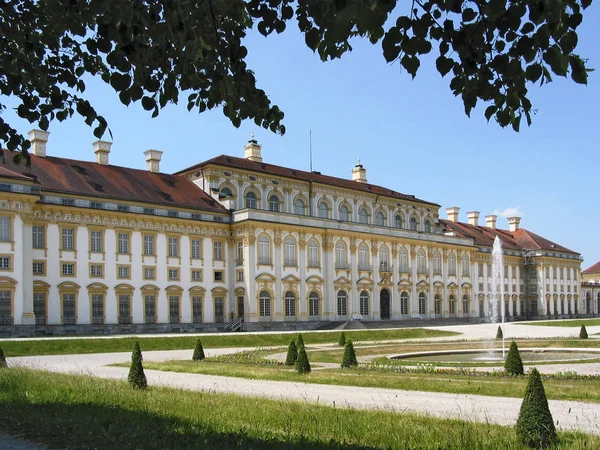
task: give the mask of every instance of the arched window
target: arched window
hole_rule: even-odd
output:
[[[422,249],[417,252],[417,265],[418,273],[422,274],[426,273],[426,264],[425,255]]]
[[[413,231],[417,231],[417,221],[415,217],[413,215],[410,220],[410,229]]]
[[[309,315],[313,317],[318,317],[320,313],[319,312],[319,294],[316,292],[312,291],[309,295]]]
[[[436,251],[435,253],[434,251],[434,275],[441,275],[442,271],[441,270],[441,260],[440,253]]]
[[[470,276],[469,263],[469,259],[467,255],[463,255],[462,260],[462,276]]]
[[[363,224],[368,224],[369,222],[369,216],[368,212],[365,208],[361,208],[359,211],[359,222]]]
[[[456,261],[454,253],[450,253],[448,259],[448,274],[452,276],[456,276]]]
[[[257,198],[255,193],[251,191],[250,191],[246,193],[245,200],[245,207],[251,209],[256,209],[257,207]]]
[[[231,198],[233,197],[233,193],[231,189],[229,187],[225,187],[221,189],[219,197],[222,198]]]
[[[321,200],[318,205],[319,215],[320,218],[330,218],[329,208],[327,203],[325,201]]]
[[[346,249],[344,244],[342,241],[338,241],[336,245],[336,268],[339,269],[346,269],[347,267],[347,260]]]
[[[441,315],[441,299],[439,295],[435,295],[434,300],[434,314],[437,316]]]
[[[280,201],[278,196],[274,194],[269,197],[269,210],[273,212],[279,212],[280,208]]]
[[[270,241],[267,236],[264,235],[259,238],[259,264],[271,264],[271,260]]]
[[[295,244],[294,240],[289,237],[284,240],[284,265],[293,267],[297,266]]]
[[[408,254],[405,248],[403,246],[400,250],[400,271],[405,273],[408,272]]]
[[[319,248],[317,242],[313,240],[311,240],[308,244],[308,267],[320,267],[319,260]]]
[[[271,317],[271,297],[268,291],[261,291],[259,297],[259,311],[260,317]]]
[[[385,224],[385,218],[384,214],[380,211],[376,213],[376,225],[380,226],[384,226]]]
[[[450,295],[448,299],[449,300],[448,304],[449,308],[449,314],[453,315],[456,313],[455,308],[455,299],[454,295]]]
[[[431,224],[429,220],[426,220],[424,224],[424,231],[427,233],[431,233]]]
[[[403,291],[400,296],[400,312],[403,316],[408,314],[408,293],[404,291]]]
[[[304,201],[300,198],[296,198],[295,203],[295,214],[300,215],[304,215],[306,214],[306,210]]]
[[[349,221],[350,217],[350,215],[348,207],[346,205],[342,205],[340,208],[339,213],[340,211],[340,220],[343,221]]]
[[[426,313],[426,295],[424,292],[420,292],[419,295],[419,314],[421,315],[425,315]]]
[[[395,227],[400,229],[403,227],[403,223],[402,218],[398,213],[395,217]]]
[[[236,265],[243,265],[244,261],[244,254],[243,252],[244,248],[243,241],[238,241],[237,245],[236,254]]]
[[[369,314],[369,295],[367,291],[364,290],[360,292],[359,301],[360,305],[360,314],[363,316],[368,316]]]
[[[340,290],[337,294],[337,310],[338,316],[346,316],[347,312],[347,295],[345,291],[344,290]]]
[[[380,250],[380,270],[386,272],[390,270],[389,263],[389,255],[388,250],[386,246],[382,246]]]
[[[297,316],[296,315],[296,298],[295,294],[291,291],[287,291],[285,295],[285,316],[288,318]]]
[[[369,258],[368,249],[365,244],[360,244],[359,249],[359,270],[370,270]]]
[[[469,303],[469,298],[467,295],[463,295],[463,314],[470,314]],[[508,302],[507,305],[508,307]]]

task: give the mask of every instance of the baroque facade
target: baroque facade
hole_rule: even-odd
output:
[[[588,311],[593,314],[600,314],[600,262],[597,263],[581,272],[581,276],[582,298],[584,299],[586,311]]]
[[[222,155],[173,174],[160,173],[161,151],[146,151],[147,171],[109,165],[110,142],[93,142],[96,162],[72,160],[45,155],[48,133],[32,130],[32,167],[16,166],[8,153],[0,170],[0,319],[0,334],[12,334],[135,331],[170,331],[216,329],[240,316],[249,328],[311,328],[330,321],[459,318],[476,321],[487,316],[491,295],[491,249],[494,238],[499,235],[504,249],[504,305],[507,318],[556,317],[592,313],[589,303],[580,301],[580,255],[520,227],[520,217],[509,218],[510,230],[496,229],[496,216],[486,216],[485,226],[479,224],[479,211],[467,212],[468,222],[459,221],[459,207],[446,208],[448,219],[439,218],[440,205],[366,182],[366,169],[358,162],[349,180],[263,163],[260,144],[253,138],[244,146],[245,158]]]

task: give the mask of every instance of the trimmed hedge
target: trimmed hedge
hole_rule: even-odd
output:
[[[196,344],[192,358],[192,360],[196,361],[200,361],[205,359],[205,355],[202,344],[199,338],[197,340]]]
[[[505,371],[512,375],[524,375],[524,370],[523,365],[517,345],[515,341],[512,341],[509,352],[506,358],[505,365]]]
[[[554,444],[557,439],[556,431],[551,413],[549,409],[546,394],[538,370],[534,367],[529,375],[528,381],[516,426],[516,431],[517,435],[524,444],[533,448],[545,448]]]
[[[305,347],[304,341],[302,335],[300,334],[298,334],[296,341],[296,346],[298,350],[299,352],[300,350],[300,349]]]
[[[0,368],[6,368],[7,366],[7,364],[5,356],[3,351],[1,347],[0,348]]]
[[[344,353],[341,365],[341,368],[348,368],[353,367],[358,365],[358,364],[355,352],[352,341],[348,338],[345,345]]]
[[[503,339],[503,332],[501,326],[498,326],[497,332],[496,335],[496,339],[499,340]]]
[[[296,346],[295,340],[291,340],[289,345],[285,363],[285,365],[290,366],[294,366],[298,358],[298,350]]]
[[[138,342],[136,342],[132,354],[132,361],[129,372],[128,377],[128,381],[134,389],[143,389],[147,388],[147,380],[144,371],[142,363],[143,359],[140,347]]]
[[[585,325],[582,325],[580,330],[579,337],[581,339],[586,339],[588,338],[588,334]]]
[[[304,346],[299,348],[297,360],[295,364],[295,369],[297,373],[302,374],[311,373],[311,368]]]
[[[346,337],[344,332],[342,332],[338,341],[338,345],[341,347],[344,347],[346,344]]]

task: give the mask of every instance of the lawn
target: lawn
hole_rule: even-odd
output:
[[[70,375],[12,369],[0,370],[0,431],[17,434],[54,448],[84,449],[161,450],[189,448],[214,449],[308,450],[349,449],[522,449],[516,438],[514,428],[487,424],[435,418],[420,415],[334,408],[299,402],[269,400],[206,392],[194,392],[155,387],[145,391],[132,390],[125,382]],[[600,448],[600,437],[561,431],[556,449],[583,449]]]
[[[140,341],[140,345],[143,351],[158,350],[170,350],[193,349],[198,338],[194,336],[160,337],[148,337],[139,336],[135,337],[102,339],[52,339],[46,338],[38,340],[0,340],[0,345],[7,356],[49,355],[124,352],[131,351],[136,341]],[[298,333],[256,334],[233,333],[225,335],[203,335],[201,339],[204,346],[210,348],[287,346],[291,339],[295,338]],[[447,336],[457,336],[461,333],[419,328],[404,328],[406,329],[385,330],[345,331],[347,337],[356,341],[377,341],[403,339],[418,339]],[[302,332],[304,340],[307,344],[332,343],[337,343],[341,332]]]
[[[600,318],[592,318],[588,319],[579,319],[563,320],[541,321],[536,321],[524,323],[515,322],[516,324],[525,325],[543,326],[562,327],[581,327],[582,325],[589,326],[600,326]]]

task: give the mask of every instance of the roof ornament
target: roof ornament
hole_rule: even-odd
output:
[[[355,167],[362,167],[362,165],[360,159],[360,155],[357,159],[357,163]]]

